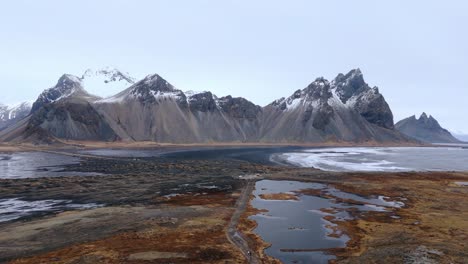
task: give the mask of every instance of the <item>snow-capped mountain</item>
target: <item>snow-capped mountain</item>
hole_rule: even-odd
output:
[[[313,141],[320,142],[329,140],[334,141],[367,141],[372,140],[381,141],[406,140],[393,130],[393,115],[387,103],[376,87],[371,88],[364,81],[362,73],[358,68],[346,74],[339,74],[334,80],[330,82],[322,77],[318,78],[304,89],[298,90],[288,97],[276,100],[264,108],[262,133],[264,138],[268,140],[297,141]]]
[[[290,111],[302,106],[304,106],[310,109],[319,108],[324,112],[331,112],[332,107],[353,109],[360,113],[369,122],[389,129],[393,129],[393,115],[383,96],[379,92],[377,87],[370,88],[364,80],[360,69],[354,69],[345,75],[339,74],[331,83],[322,77],[318,78],[306,88],[301,90],[297,90],[294,94],[287,98],[282,98],[275,101],[270,105],[285,111]]]
[[[443,128],[435,118],[423,112],[419,118],[417,118],[414,115],[398,122],[395,126],[397,130],[408,136],[416,139],[423,142],[432,143],[460,143],[461,141],[454,137],[448,130]]]
[[[75,97],[80,96],[90,101],[101,99],[87,92],[87,89],[98,90],[105,91],[103,90],[120,91],[127,88],[136,82],[128,73],[124,73],[114,68],[107,67],[97,70],[87,69],[81,77],[69,74],[65,74],[60,78],[55,86],[46,90],[40,94],[33,106],[32,111],[36,110],[45,104],[51,103],[70,97]]]
[[[7,127],[12,124],[13,124],[17,121],[22,119],[28,115],[29,115],[30,111],[31,111],[32,103],[30,102],[24,102],[19,104],[10,106],[0,104],[0,130]]]
[[[151,140],[165,142],[183,142],[230,141],[247,141],[255,129],[253,129],[256,119],[247,122],[243,121],[242,108],[249,103],[261,111],[261,107],[255,105],[244,99],[228,97],[218,98],[210,92],[184,92],[176,88],[162,77],[156,74],[152,74],[137,82],[133,85],[115,96],[96,101],[95,107],[103,115],[120,138],[131,140]]]
[[[81,83],[81,78],[70,74],[63,74],[59,79],[57,83],[54,87],[47,89],[42,92],[34,103],[31,111],[34,112],[39,109],[43,106],[72,96],[81,96],[88,97],[92,98],[92,96],[86,92]]]
[[[165,100],[170,99],[177,101],[181,103],[186,103],[186,99],[185,95],[182,91],[177,89],[163,78],[157,74],[153,74],[147,76],[143,79],[135,83],[126,89],[116,95],[106,98],[97,101],[97,103],[109,103],[126,101],[131,100],[137,100],[143,103],[156,103],[161,100]]]
[[[389,106],[377,87],[370,87],[364,80],[362,72],[358,69],[353,69],[347,75],[340,74],[331,82],[331,90],[338,96],[342,103],[356,110],[369,122],[385,128],[392,129],[394,128],[394,124],[393,115]]]

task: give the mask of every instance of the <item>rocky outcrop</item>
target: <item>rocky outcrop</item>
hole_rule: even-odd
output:
[[[409,117],[398,122],[395,126],[397,130],[406,135],[417,140],[428,143],[460,143],[461,141],[457,139],[447,130],[440,126],[439,122],[431,116],[427,116],[426,112],[421,115],[418,119],[414,116]]]
[[[335,89],[337,95],[343,103],[353,108],[357,111],[369,122],[388,129],[393,129],[394,127],[393,115],[389,106],[382,95],[379,92],[378,87],[370,87],[364,80],[363,75],[359,69],[355,69],[346,74],[347,75],[340,74],[332,81],[332,89]]]
[[[207,91],[197,93],[197,92],[190,91],[185,93],[186,95],[187,101],[191,111],[196,112],[212,112],[216,111],[217,107],[217,104],[215,98],[211,92],[207,92]]]
[[[241,97],[234,98],[231,96],[225,96],[227,97],[222,97],[217,100],[217,104],[222,111],[227,114],[235,118],[256,119],[262,110],[260,106],[256,105],[249,101]]]

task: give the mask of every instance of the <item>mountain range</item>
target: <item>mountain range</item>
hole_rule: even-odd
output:
[[[43,91],[32,105],[29,114],[18,115],[19,119],[9,122],[0,133],[0,141],[50,143],[62,140],[123,141],[151,141],[173,143],[248,142],[282,143],[359,142],[407,142],[413,140],[395,129],[392,111],[377,87],[370,87],[364,80],[362,72],[357,68],[345,74],[340,74],[330,82],[322,77],[316,79],[305,88],[297,90],[290,96],[278,99],[264,107],[259,106],[241,97],[224,96],[219,97],[209,91],[197,92],[179,90],[158,74],[147,75],[144,79],[137,81],[126,73],[110,68],[96,70],[88,70],[81,76],[66,74],[60,77],[56,85]],[[104,99],[87,92],[86,88],[94,88],[99,86],[122,91]]]

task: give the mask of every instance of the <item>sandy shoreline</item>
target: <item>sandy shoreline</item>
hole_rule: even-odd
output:
[[[90,141],[63,141],[59,144],[45,145],[37,145],[25,143],[18,144],[12,143],[4,143],[0,142],[0,152],[5,152],[45,150],[79,149],[83,150],[94,149],[180,149],[205,148],[247,147],[324,147],[412,147],[416,146],[423,147],[436,147],[437,145],[420,144],[410,143],[392,143],[362,142],[357,143],[349,142],[334,142],[312,143],[304,143],[300,142],[294,143],[289,142],[281,143],[244,142],[221,142],[185,144],[161,143],[149,141],[131,142],[106,142],[100,141],[96,142]]]

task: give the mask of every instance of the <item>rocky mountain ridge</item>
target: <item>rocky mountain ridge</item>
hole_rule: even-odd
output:
[[[406,135],[417,140],[428,143],[461,143],[461,141],[455,138],[448,130],[444,129],[434,117],[423,112],[419,118],[414,115],[398,122],[395,126],[397,130]]]

